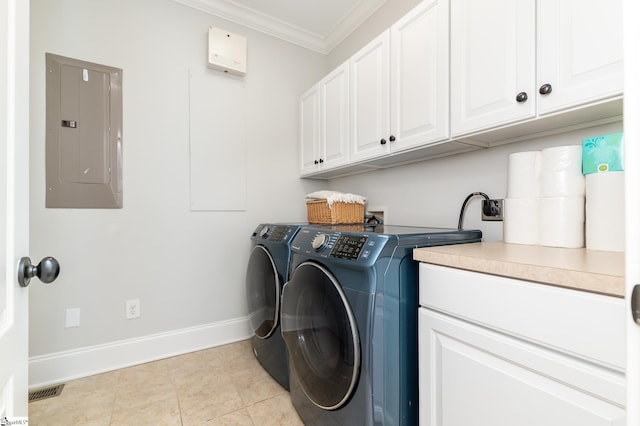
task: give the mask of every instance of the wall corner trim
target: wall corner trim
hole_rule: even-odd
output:
[[[66,351],[31,357],[29,361],[29,389],[46,386],[110,371],[152,361],[248,339],[252,335],[248,317],[234,319],[124,340]]]

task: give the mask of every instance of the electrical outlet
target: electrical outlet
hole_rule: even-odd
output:
[[[502,221],[504,212],[503,207],[503,199],[490,199],[488,200],[483,200],[482,205],[482,221]]]
[[[387,218],[387,208],[385,207],[369,207],[366,212],[367,217],[368,216],[375,216],[381,223],[385,223],[385,221]]]
[[[126,307],[125,315],[125,319],[129,320],[132,319],[140,318],[140,300],[138,299],[135,299],[131,300],[127,300],[125,303],[125,309]]]

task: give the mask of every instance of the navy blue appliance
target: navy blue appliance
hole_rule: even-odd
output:
[[[289,389],[288,355],[280,330],[280,308],[282,287],[289,277],[290,257],[290,244],[302,224],[260,224],[251,235],[252,249],[248,263],[246,277],[246,289],[250,323],[254,332],[251,341],[254,354],[266,371],[285,389]]]
[[[418,268],[412,257],[413,248],[475,242],[481,241],[481,231],[393,226],[342,225],[325,228],[302,227],[292,242],[291,277],[284,287],[281,310],[282,332],[289,354],[290,378],[290,391],[293,404],[306,425],[416,425],[418,420],[417,346]]]

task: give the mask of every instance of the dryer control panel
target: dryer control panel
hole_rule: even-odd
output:
[[[255,240],[264,240],[272,242],[288,242],[299,228],[300,227],[295,225],[265,224],[260,224],[252,234],[251,238]]]

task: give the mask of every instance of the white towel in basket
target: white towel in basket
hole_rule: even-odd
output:
[[[365,204],[366,198],[362,196],[350,193],[344,193],[336,191],[324,190],[313,192],[306,195],[306,200],[326,200],[329,206],[336,202],[352,203]]]

